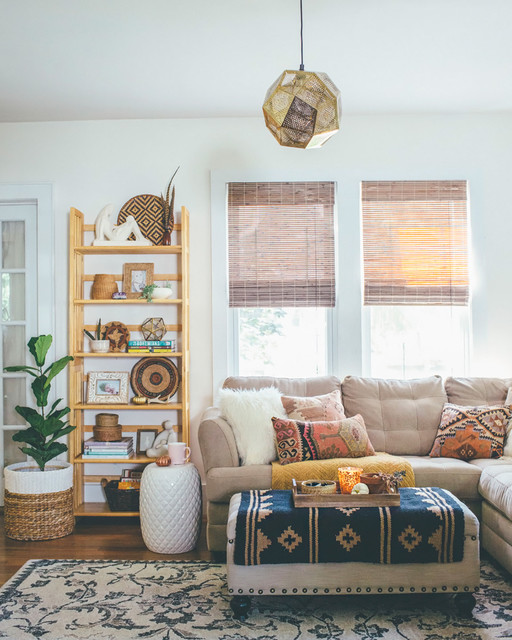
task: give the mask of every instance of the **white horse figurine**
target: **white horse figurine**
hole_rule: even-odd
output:
[[[111,244],[118,245],[128,245],[148,246],[152,244],[150,240],[146,239],[141,232],[134,217],[130,214],[124,223],[117,225],[113,225],[111,221],[111,215],[114,209],[114,204],[107,204],[99,213],[95,222],[95,239],[93,243],[94,246],[103,246]],[[132,233],[137,240],[133,241],[128,240]]]

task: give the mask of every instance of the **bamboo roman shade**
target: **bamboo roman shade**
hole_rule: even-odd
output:
[[[362,183],[362,203],[364,282],[364,305],[467,305],[469,298],[467,199],[466,180],[452,181],[367,181]]]
[[[229,307],[334,307],[335,301],[334,182],[280,182],[262,183],[237,182],[228,184],[228,225]]]

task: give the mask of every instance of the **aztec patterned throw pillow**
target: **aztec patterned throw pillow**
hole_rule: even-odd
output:
[[[279,418],[272,418],[275,434],[278,459],[281,464],[313,460],[340,458],[354,458],[376,454],[369,439],[363,419],[360,414],[350,418],[334,421],[305,422]]]
[[[327,394],[310,397],[298,397],[282,396],[281,399],[283,406],[289,418],[296,420],[307,421],[329,421],[345,419],[346,417],[342,403],[340,390],[335,390]]]
[[[481,458],[498,458],[502,456],[504,439],[509,422],[512,417],[512,407],[502,406],[482,406],[472,407],[462,406],[446,403],[443,408],[440,425],[430,453],[430,457],[448,457],[469,460]]]

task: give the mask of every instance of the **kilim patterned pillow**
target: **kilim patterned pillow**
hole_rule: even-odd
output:
[[[509,422],[512,417],[512,407],[505,406],[482,406],[472,407],[462,406],[446,403],[443,408],[440,425],[430,453],[430,457],[448,457],[469,460],[481,458],[498,458],[502,456],[504,439]]]
[[[298,397],[282,396],[281,399],[283,406],[289,418],[296,420],[307,421],[329,421],[345,419],[346,417],[342,403],[340,390],[335,390],[327,394],[310,397]]]
[[[375,454],[373,447],[368,437],[362,415],[357,415],[353,417],[335,421],[305,422],[279,418],[272,418],[275,434],[278,459],[281,464],[313,460],[339,458],[356,458]]]

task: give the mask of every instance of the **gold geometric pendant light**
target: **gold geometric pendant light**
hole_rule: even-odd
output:
[[[318,148],[340,129],[339,122],[341,115],[341,103],[340,92],[326,73],[304,71],[303,56],[303,33],[302,0],[300,0],[301,36],[301,59],[300,70],[285,70],[268,90],[263,105],[263,111],[267,127],[282,146],[301,148]]]

